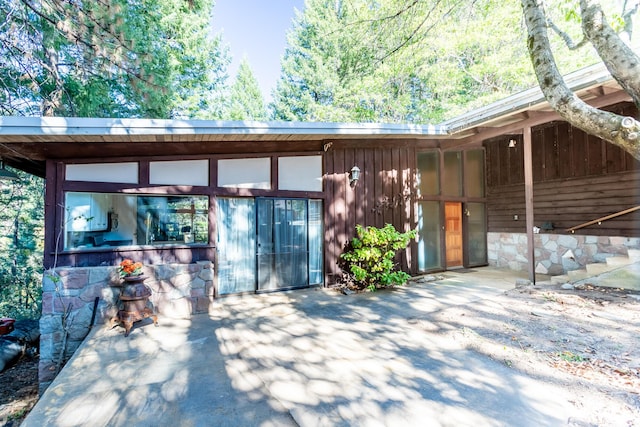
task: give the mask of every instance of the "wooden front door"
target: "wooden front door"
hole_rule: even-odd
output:
[[[463,265],[463,252],[462,229],[462,204],[459,202],[445,202],[445,235],[446,257],[446,268],[459,267]]]

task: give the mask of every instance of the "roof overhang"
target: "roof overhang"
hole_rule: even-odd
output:
[[[536,87],[513,95],[491,104],[471,111],[437,125],[384,124],[368,123],[330,123],[176,120],[75,118],[53,117],[0,117],[0,155],[10,165],[40,176],[44,176],[44,161],[48,159],[122,157],[124,152],[128,155],[173,155],[191,153],[210,153],[225,152],[225,145],[231,142],[239,144],[246,151],[275,150],[279,147],[289,146],[289,150],[311,145],[322,147],[321,141],[332,140],[427,139],[469,141],[478,141],[487,130],[510,127],[535,115],[544,114],[545,119],[554,116],[540,89]],[[610,75],[603,65],[599,64],[565,75],[565,83],[586,102],[594,99],[631,100]]]

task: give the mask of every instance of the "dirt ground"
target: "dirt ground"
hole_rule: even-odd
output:
[[[39,358],[36,350],[31,348],[13,365],[0,374],[0,426],[19,426],[22,421],[37,401],[38,397],[38,366]]]
[[[469,348],[501,362],[530,376],[543,379],[567,390],[575,397],[571,402],[581,413],[581,418],[567,420],[567,425],[579,427],[604,426],[640,426],[640,292],[584,285],[581,289],[563,289],[558,285],[537,285],[512,289],[490,301],[482,301],[471,306],[455,306],[433,314],[435,319],[443,324],[451,337]],[[0,374],[0,426],[18,426],[37,400],[37,355],[32,351],[24,355],[17,364]]]
[[[494,301],[483,301],[472,306],[451,307],[436,314],[436,320],[451,326],[449,334],[471,349],[499,361],[532,377],[540,378],[562,387],[575,397],[571,402],[580,412],[580,418],[567,420],[567,425],[583,427],[598,426],[640,426],[640,292],[594,286],[586,284],[577,289],[563,289],[558,285],[539,285],[522,287],[507,291]]]

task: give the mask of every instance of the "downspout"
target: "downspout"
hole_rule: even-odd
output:
[[[527,266],[529,281],[535,285],[535,255],[534,232],[533,190],[532,145],[532,136],[531,127],[527,126],[523,130],[524,158],[525,201],[526,228],[527,242]]]

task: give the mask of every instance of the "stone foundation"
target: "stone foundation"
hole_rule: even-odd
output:
[[[94,324],[105,325],[118,311],[117,304],[121,280],[118,276],[116,267],[61,267],[45,273],[43,280],[42,311],[40,322],[40,350],[39,379],[41,392],[49,385],[57,373],[58,368],[71,357],[90,330],[96,298],[98,298]],[[214,272],[212,262],[205,261],[192,264],[175,264],[148,266],[144,267],[145,283],[153,291],[150,300],[159,316],[160,326],[163,317],[178,318],[188,318],[194,313],[207,312],[214,297],[214,288],[213,284]],[[66,315],[66,338],[64,332],[63,321]]]
[[[568,271],[583,268],[590,263],[605,262],[606,258],[612,256],[627,256],[627,250],[640,248],[640,238],[552,234],[534,234],[536,272],[541,274],[556,275],[564,274]],[[526,233],[496,233],[487,233],[488,255],[488,263],[492,266],[520,271],[526,271],[528,267],[527,258],[528,254]]]

